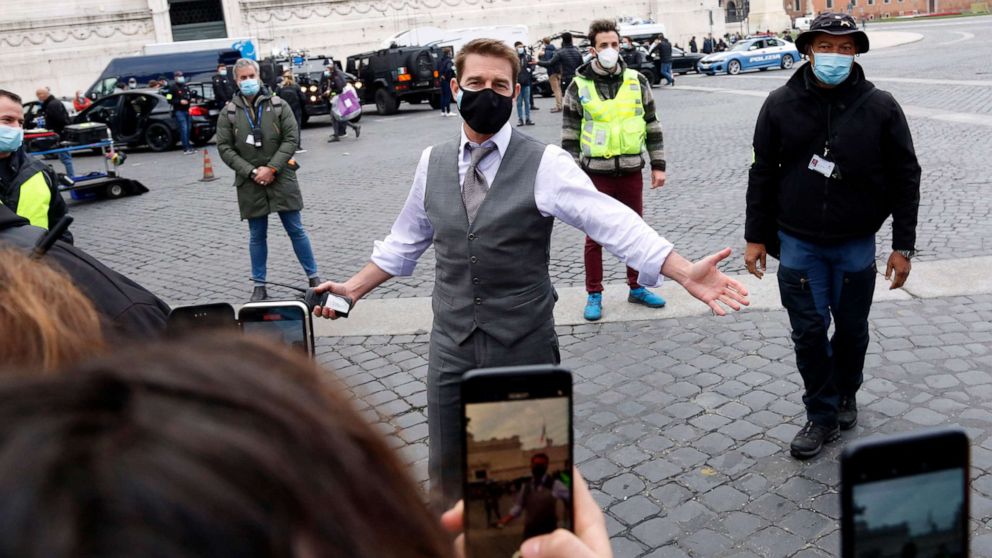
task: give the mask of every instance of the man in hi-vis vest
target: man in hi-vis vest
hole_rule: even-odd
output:
[[[0,202],[30,221],[31,225],[47,229],[59,221],[67,212],[66,205],[58,190],[58,184],[54,171],[46,164],[28,154],[23,146],[23,130],[24,118],[21,98],[16,94],[0,89]],[[63,236],[63,240],[71,242],[72,236],[68,232]]]
[[[597,190],[567,152],[517,132],[509,122],[514,100],[521,90],[516,83],[521,59],[500,40],[478,39],[463,45],[455,60],[457,78],[450,82],[464,123],[458,136],[423,151],[405,205],[385,240],[375,244],[370,263],[344,283],[325,282],[317,288],[358,300],[392,276],[411,276],[419,258],[433,243],[436,253],[436,279],[432,298],[434,315],[430,344],[427,385],[431,494],[438,511],[447,509],[460,498],[462,489],[460,381],[466,371],[483,367],[558,363],[560,358],[552,311],[557,297],[549,276],[550,242],[554,218],[580,229],[637,270],[642,284],[656,286],[663,275],[673,279],[718,314],[725,314],[722,304],[737,311],[747,300],[746,288],[718,271],[716,264],[730,254],[729,248],[693,263],[678,255],[670,244],[627,207]],[[336,317],[332,309],[316,307],[313,313],[328,318]]]
[[[599,191],[621,202],[639,215],[643,214],[643,187],[642,170],[646,163],[642,155],[646,146],[651,172],[651,188],[659,188],[665,184],[665,165],[662,129],[655,112],[649,81],[637,71],[627,67],[620,56],[620,37],[615,21],[597,20],[590,25],[589,35],[591,60],[579,68],[565,95],[562,125],[562,148],[574,157]],[[586,320],[595,321],[602,317],[603,267],[601,245],[590,235],[586,238],[584,254],[587,300],[584,316]],[[666,303],[661,296],[648,290],[633,267],[628,266],[626,275],[629,288],[628,302],[661,309]]]

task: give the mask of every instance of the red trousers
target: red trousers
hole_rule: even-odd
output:
[[[640,171],[618,176],[589,174],[591,179],[597,190],[616,199],[633,210],[639,215],[643,215],[643,180]],[[602,247],[587,236],[585,244],[584,256],[586,289],[588,293],[597,293],[603,291],[602,278],[603,278]],[[639,272],[627,266],[627,282],[631,289],[639,287],[637,280]]]

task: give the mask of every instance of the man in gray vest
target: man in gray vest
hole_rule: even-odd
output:
[[[358,300],[390,277],[411,275],[420,256],[433,242],[437,263],[433,299],[434,321],[431,337],[428,372],[429,465],[432,501],[439,511],[447,509],[462,496],[460,380],[465,371],[482,367],[558,363],[560,359],[552,312],[557,297],[548,272],[552,226],[555,217],[583,231],[640,273],[639,282],[652,288],[661,284],[661,275],[672,278],[719,315],[725,314],[722,304],[736,311],[748,303],[746,288],[717,270],[717,263],[731,254],[729,248],[693,263],[679,255],[631,209],[598,191],[568,153],[517,132],[508,123],[519,87],[515,82],[520,62],[515,52],[499,40],[477,39],[464,45],[455,59],[457,71],[451,85],[464,123],[460,137],[425,150],[420,160],[410,194],[387,239],[376,244],[369,264],[344,283],[325,282],[318,288]],[[332,309],[316,307],[314,314],[334,319]]]

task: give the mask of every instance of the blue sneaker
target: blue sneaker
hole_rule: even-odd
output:
[[[598,321],[602,316],[602,293],[589,293],[586,306],[584,312],[584,318],[589,321]]]
[[[643,305],[652,308],[663,308],[666,304],[665,299],[643,287],[638,287],[629,291],[628,302]]]

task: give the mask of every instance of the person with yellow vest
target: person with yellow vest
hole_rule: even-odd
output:
[[[563,109],[562,148],[573,156],[588,175],[597,189],[631,208],[639,215],[643,215],[643,187],[642,170],[645,165],[643,151],[647,151],[651,172],[651,189],[659,188],[665,184],[665,162],[662,129],[657,117],[649,83],[643,75],[625,65],[619,54],[620,36],[616,23],[609,20],[592,21],[589,32],[591,60],[578,68],[574,79],[566,90]],[[587,235],[584,254],[587,300],[584,317],[591,322],[602,318],[602,247]],[[628,302],[659,309],[665,305],[665,299],[645,288],[653,285],[640,285],[637,270],[627,267],[627,280],[630,290]]]
[[[0,88],[0,203],[12,209],[19,215],[29,220],[32,225],[47,229],[56,223],[67,213],[66,205],[58,190],[57,181],[54,171],[46,164],[28,155],[23,146],[23,125],[24,121],[21,97],[15,94]],[[71,236],[67,232],[64,239],[71,240]]]

